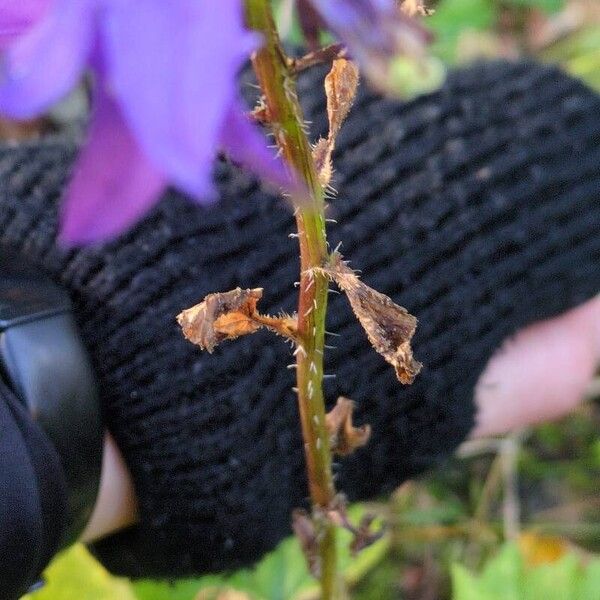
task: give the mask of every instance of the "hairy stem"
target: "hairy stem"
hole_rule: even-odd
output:
[[[278,145],[287,161],[304,180],[310,197],[295,213],[300,247],[301,265],[298,313],[298,342],[296,352],[298,401],[306,458],[310,491],[314,515],[323,514],[334,500],[335,492],[331,468],[331,457],[329,437],[325,424],[325,406],[322,387],[323,371],[323,359],[328,282],[322,274],[313,271],[313,267],[320,267],[327,257],[323,189],[319,182],[308,139],[303,128],[304,123],[301,109],[297,98],[294,76],[290,69],[290,63],[280,43],[273,17],[269,0],[245,0],[248,25],[262,34],[265,41],[263,47],[253,55],[253,66],[266,101],[269,119]],[[335,527],[325,518],[317,519],[322,593],[322,598],[326,600],[344,598],[343,584],[337,572],[337,561],[335,541]]]

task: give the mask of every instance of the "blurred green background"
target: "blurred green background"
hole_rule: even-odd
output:
[[[563,421],[522,432],[504,440],[495,439],[463,445],[457,456],[434,472],[401,486],[391,497],[371,505],[353,507],[354,517],[366,510],[380,514],[389,524],[387,536],[352,560],[346,553],[347,540],[342,539],[344,571],[356,600],[435,600],[449,598],[460,600],[555,600],[600,600],[600,405],[592,390],[589,401],[573,415]],[[425,23],[436,35],[432,51],[441,70],[482,57],[515,57],[528,54],[544,61],[553,61],[600,91],[600,0],[443,0],[427,4],[436,11]],[[252,571],[173,582],[129,581],[112,577],[79,545],[58,556],[46,572],[46,584],[40,591],[25,597],[29,600],[305,600],[318,597],[295,539],[287,539]],[[290,13],[290,1],[280,0],[275,9],[288,40],[298,42],[298,32]],[[408,97],[423,85],[415,84],[411,69],[399,69],[399,85]]]

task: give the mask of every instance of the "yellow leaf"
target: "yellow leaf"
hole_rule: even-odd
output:
[[[528,566],[535,566],[555,562],[564,556],[569,550],[568,545],[565,541],[558,537],[544,536],[529,532],[521,534],[519,541],[519,547]]]
[[[22,600],[136,600],[134,593],[126,579],[114,577],[99,563],[92,556],[83,545],[77,544],[58,555],[44,572],[45,585],[37,592],[24,596]]]

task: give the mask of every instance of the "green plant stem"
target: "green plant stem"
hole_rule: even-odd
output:
[[[268,115],[278,145],[287,161],[303,179],[310,196],[295,212],[300,249],[301,266],[298,311],[298,326],[299,342],[296,350],[298,402],[304,441],[310,491],[314,515],[323,515],[335,498],[335,490],[331,468],[331,455],[329,437],[325,424],[325,405],[322,387],[323,373],[323,360],[328,283],[324,276],[312,270],[322,265],[327,256],[323,190],[318,178],[309,142],[305,133],[302,113],[297,97],[294,77],[290,70],[290,63],[281,45],[275,25],[269,0],[246,0],[246,17],[249,26],[262,34],[265,41],[263,47],[253,55],[253,66],[266,101]],[[335,526],[326,518],[316,519],[318,530],[322,596],[324,600],[344,598],[343,583],[337,571],[336,538]]]

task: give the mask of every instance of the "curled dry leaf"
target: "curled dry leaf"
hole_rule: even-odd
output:
[[[327,139],[320,138],[313,150],[313,156],[321,184],[325,187],[329,184],[332,174],[331,156],[335,146],[336,138],[343,122],[346,118],[354,101],[359,81],[359,72],[357,66],[351,61],[344,58],[338,58],[333,61],[331,69],[325,79],[325,88],[327,100],[327,109],[329,125],[329,131]]]
[[[316,578],[320,578],[320,570],[319,545],[315,526],[313,520],[305,510],[301,509],[295,509],[292,513],[292,526],[294,533],[299,541],[303,553],[307,561],[310,573]]]
[[[296,319],[286,315],[275,317],[260,314],[257,310],[257,303],[262,298],[263,288],[247,289],[236,288],[232,291],[207,295],[201,303],[183,311],[177,316],[177,320],[182,329],[185,337],[193,343],[210,352],[222,341],[253,333],[263,326],[289,339],[296,340]]]
[[[371,434],[371,429],[370,425],[364,425],[358,428],[353,426],[352,421],[352,415],[354,408],[354,403],[350,399],[343,397],[339,397],[335,406],[326,416],[326,426],[330,436],[332,452],[342,456],[352,453],[355,449],[366,445]]]
[[[324,83],[327,99],[327,109],[329,125],[329,137],[335,139],[340,129],[343,122],[346,118],[354,101],[359,81],[359,71],[357,66],[351,61],[344,58],[338,58],[333,61],[331,69],[325,79]]]
[[[331,258],[329,264],[320,269],[339,286],[346,294],[354,312],[365,331],[375,350],[382,355],[387,362],[394,366],[398,380],[404,384],[411,384],[423,365],[414,359],[410,343],[416,329],[417,319],[404,308],[396,304],[387,296],[364,284],[342,259],[341,255],[334,253]]]

